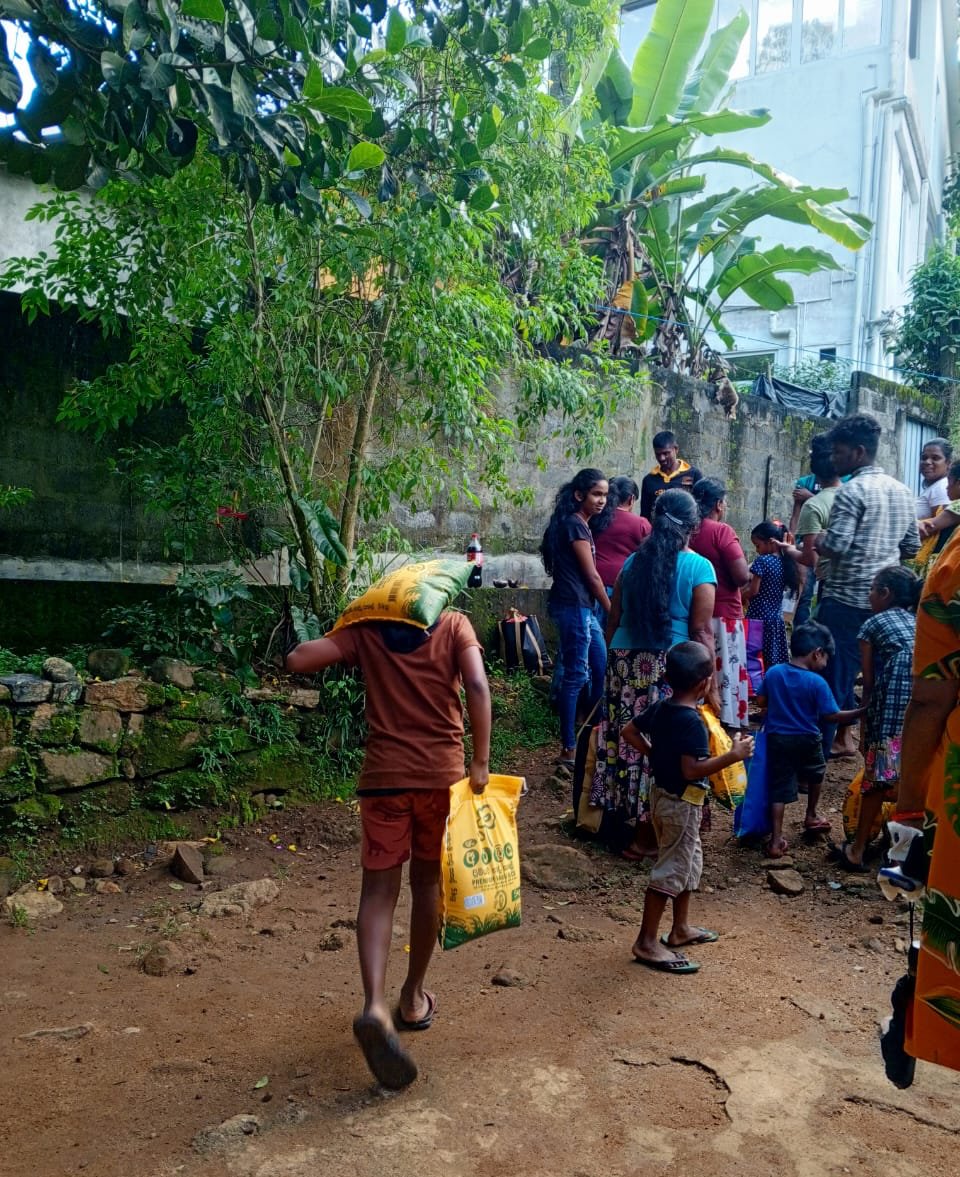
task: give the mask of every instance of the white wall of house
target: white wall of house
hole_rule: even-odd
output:
[[[718,0],[713,24],[722,26],[743,6],[752,21],[735,73],[739,74],[732,104],[739,108],[767,108],[774,117],[766,126],[736,134],[736,146],[808,184],[847,188],[851,206],[876,222],[871,242],[854,254],[808,230],[779,220],[759,223],[763,243],[812,244],[832,252],[842,271],[791,280],[797,302],[774,317],[745,303],[733,304],[724,318],[742,352],[774,352],[779,363],[818,358],[821,347],[872,371],[890,370],[885,337],[891,314],[905,305],[910,274],[933,242],[942,237],[941,194],[948,158],[960,146],[956,6],[951,0]],[[621,43],[629,62],[653,18],[654,4],[642,0],[624,11]],[[744,172],[717,168],[710,178],[711,187],[743,186]]]

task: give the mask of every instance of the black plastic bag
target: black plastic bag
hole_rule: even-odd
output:
[[[553,664],[545,644],[537,617],[523,615],[513,608],[509,616],[498,622],[498,634],[501,656],[508,671],[524,670],[531,675],[541,676],[550,673]]]

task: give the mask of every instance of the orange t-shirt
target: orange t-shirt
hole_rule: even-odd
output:
[[[483,649],[468,618],[460,613],[444,612],[426,641],[412,652],[400,654],[389,651],[376,624],[355,624],[326,636],[337,645],[346,663],[359,666],[366,682],[366,716],[368,731],[365,757],[359,781],[361,790],[447,788],[465,775],[459,659],[462,651],[472,647]]]

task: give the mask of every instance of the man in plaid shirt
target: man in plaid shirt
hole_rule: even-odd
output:
[[[829,628],[837,648],[826,674],[841,708],[854,707],[853,687],[861,666],[857,636],[863,623],[870,617],[869,594],[874,575],[888,564],[914,556],[921,545],[915,516],[915,495],[902,483],[886,474],[875,462],[881,430],[878,420],[862,414],[841,419],[828,435],[832,449],[832,461],[838,475],[850,475],[849,481],[839,490],[833,504],[826,530],[816,540],[817,551],[830,558],[829,569],[822,585],[816,620]],[[846,743],[834,746],[835,728],[825,731],[825,748],[834,754],[851,755],[855,753],[852,728],[845,729]]]

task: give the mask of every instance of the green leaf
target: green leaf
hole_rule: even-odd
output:
[[[347,551],[340,539],[338,522],[323,501],[310,501],[303,497],[294,499],[296,505],[303,513],[312,540],[319,554],[335,565],[345,565],[349,559]],[[344,195],[350,196],[349,190],[341,189]]]
[[[476,137],[476,142],[479,149],[483,151],[489,147],[497,140],[498,130],[497,124],[491,112],[484,113],[480,121]]]
[[[714,12],[714,0],[664,0],[655,6],[653,20],[649,33],[638,49],[632,67],[634,91],[629,123],[635,127],[647,127],[666,115],[676,113],[694,60],[702,44]]]
[[[527,42],[522,51],[522,55],[527,58],[535,61],[544,60],[549,57],[552,51],[552,46],[550,40],[542,35]]]
[[[496,201],[497,193],[496,186],[491,184],[482,184],[475,189],[470,198],[469,203],[470,207],[478,211],[485,211],[492,207]]]
[[[20,77],[8,55],[6,45],[6,36],[0,29],[0,112],[9,113],[15,111],[22,96],[22,85]]]
[[[265,1088],[269,1083],[269,1076],[263,1076],[254,1083],[253,1088],[255,1090],[259,1090]]]
[[[237,114],[247,118],[255,118],[256,110],[253,92],[243,76],[239,68],[235,67],[231,74],[231,93],[235,110]]]
[[[100,56],[101,73],[107,85],[114,89],[120,89],[123,70],[126,64],[125,59],[113,51],[103,51]]]
[[[527,81],[527,75],[522,65],[516,61],[506,61],[501,64],[501,70],[516,86],[521,87],[525,86]]]
[[[727,25],[712,36],[704,53],[685,89],[678,110],[680,114],[709,110],[730,82],[730,74],[738,55],[742,43],[749,30],[749,18],[742,8]]]
[[[226,12],[222,0],[183,0],[180,10],[183,16],[216,23],[221,23],[225,20]]]
[[[610,55],[595,91],[601,119],[615,126],[624,126],[629,118],[633,97],[633,82],[630,70],[618,49],[614,49]]]
[[[311,109],[329,118],[337,119],[344,122],[356,122],[364,124],[372,117],[373,109],[366,97],[349,87],[328,87],[318,94],[308,97],[305,91],[305,98]]]
[[[697,113],[680,118],[665,115],[654,126],[642,128],[622,127],[609,157],[611,171],[615,171],[642,154],[652,159],[677,148],[685,142],[701,134],[711,136],[762,126],[769,122],[771,117],[768,110],[760,109],[745,111],[723,109],[713,112]]]
[[[839,269],[839,265],[829,253],[809,247],[795,248],[777,245],[766,251],[745,254],[726,267],[711,285],[721,302],[727,301],[734,292],[741,290],[760,306],[769,311],[782,310],[794,301],[791,287],[777,276],[782,273],[789,272],[806,274]]]
[[[407,24],[402,14],[398,8],[392,8],[388,14],[385,44],[387,51],[391,54],[397,54],[405,47],[407,35]]]
[[[357,172],[381,166],[386,157],[385,152],[379,145],[365,141],[360,141],[353,147],[348,158],[346,168],[347,172]]]

